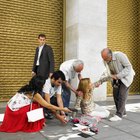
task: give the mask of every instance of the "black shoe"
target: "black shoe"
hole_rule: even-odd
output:
[[[45,113],[44,115],[46,119],[53,119],[55,117],[50,113]]]

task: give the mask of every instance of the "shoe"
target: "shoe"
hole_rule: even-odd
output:
[[[119,121],[123,119],[118,116],[116,115],[115,114],[113,118],[112,116],[109,120],[113,122],[114,121]]]
[[[74,106],[74,109],[78,111],[82,110],[81,109],[81,107],[79,106]]]
[[[124,114],[123,117],[127,117],[127,114]]]
[[[53,119],[55,117],[50,113],[45,113],[44,115],[46,119]]]
[[[79,107],[75,107],[76,110],[79,111],[82,109]]]

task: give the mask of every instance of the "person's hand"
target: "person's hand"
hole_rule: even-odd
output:
[[[64,107],[63,110],[65,112],[73,112],[70,110],[66,107]]]
[[[95,82],[94,85],[95,88],[100,86],[101,84],[101,82]]]
[[[56,117],[61,123],[65,124],[69,121],[65,118],[67,117],[64,115],[57,114]]]
[[[60,111],[60,114],[65,116],[65,112],[64,111]]]
[[[36,75],[36,73],[32,71],[31,75],[34,76]]]
[[[81,91],[77,91],[77,96],[83,96],[83,92]]]
[[[111,78],[115,80],[119,79],[118,78],[117,75],[111,75]]]

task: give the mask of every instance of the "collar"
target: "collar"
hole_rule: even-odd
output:
[[[112,53],[112,61],[115,61],[116,59],[115,55],[116,54]]]
[[[116,60],[115,54],[113,52],[112,55],[112,60],[108,62],[105,63],[109,64],[114,61]]]

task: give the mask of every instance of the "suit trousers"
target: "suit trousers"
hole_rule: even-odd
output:
[[[127,100],[129,89],[129,87],[127,87],[119,80],[117,85],[114,84],[113,87],[113,94],[114,100],[116,107],[116,115],[122,118],[124,114],[125,115],[126,114],[126,110],[125,107]]]

